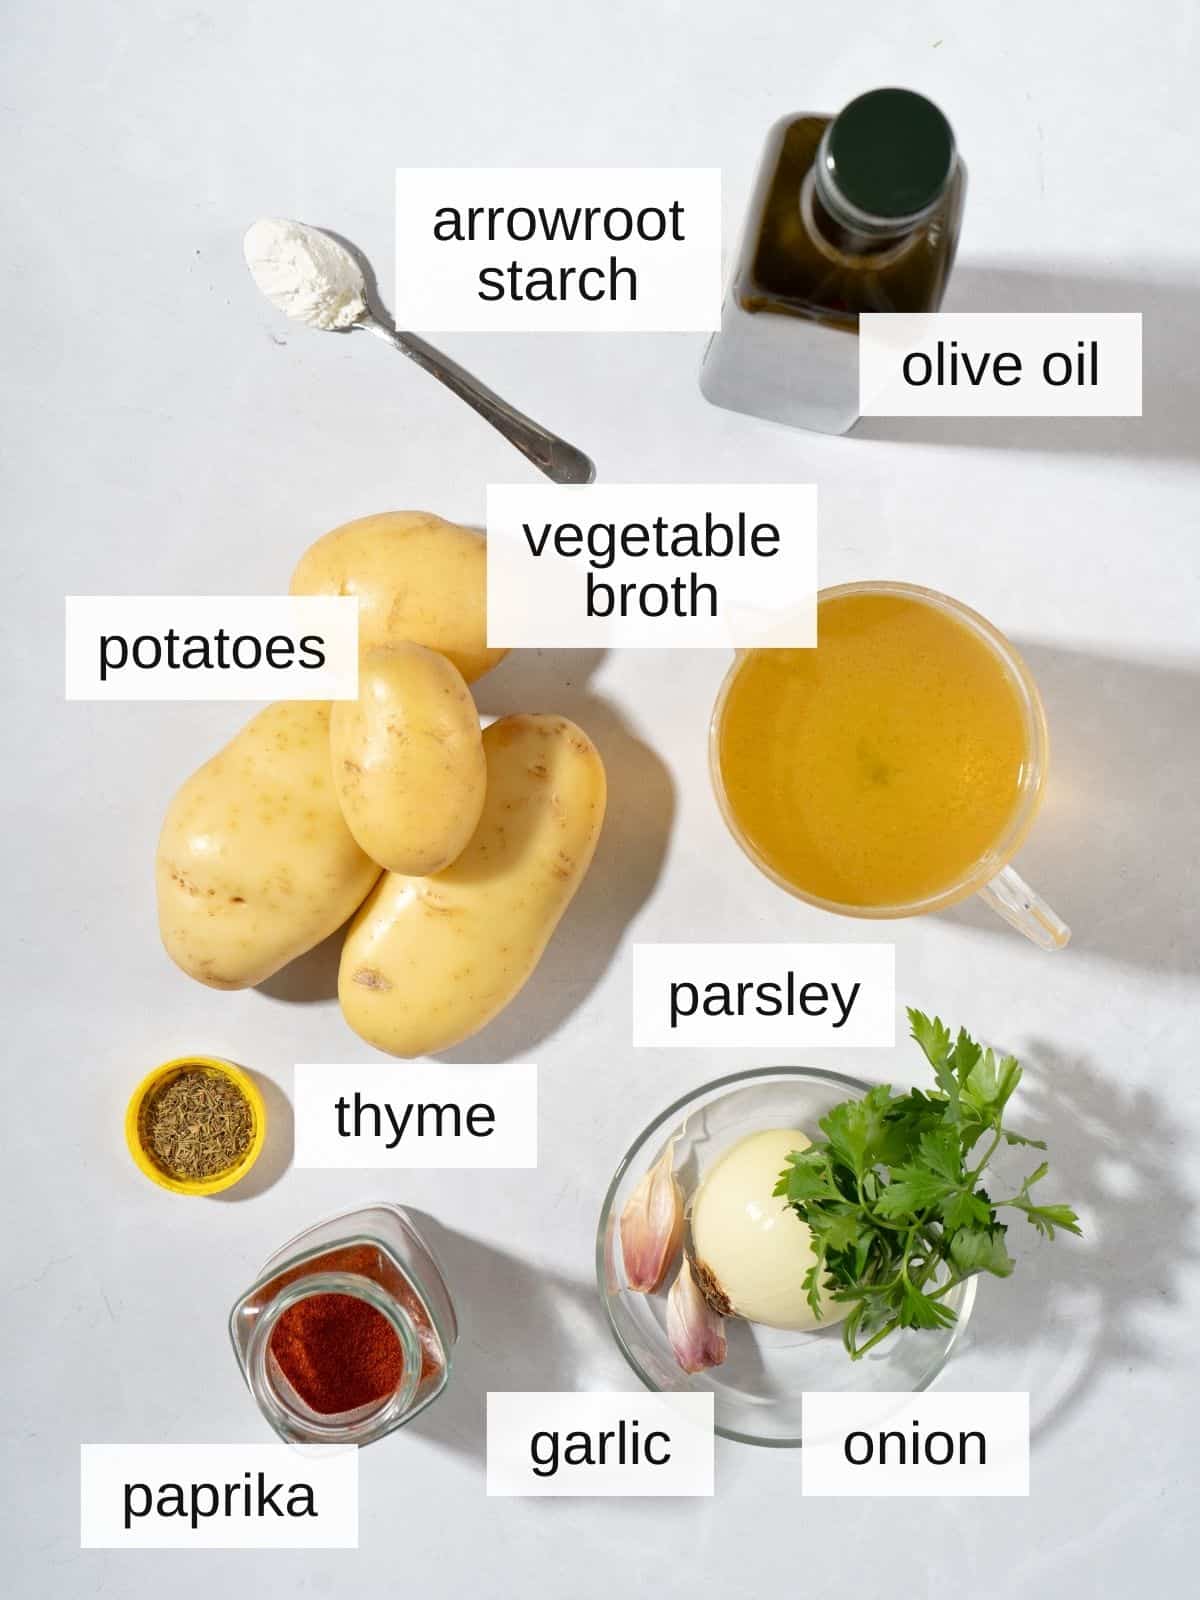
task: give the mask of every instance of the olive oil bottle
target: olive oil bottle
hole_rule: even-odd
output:
[[[952,266],[961,224],[966,178],[950,126],[938,107],[914,91],[885,87],[857,97],[838,116],[792,115],[773,126],[765,151],[718,332],[705,353],[700,388],[712,403],[794,426],[845,434],[858,419],[858,317],[861,312],[932,312],[940,306]]]

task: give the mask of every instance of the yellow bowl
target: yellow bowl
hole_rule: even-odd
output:
[[[229,1188],[246,1176],[261,1153],[266,1131],[266,1112],[262,1095],[248,1074],[226,1060],[198,1055],[173,1059],[152,1070],[138,1085],[129,1102],[125,1119],[125,1135],[130,1154],[141,1172],[159,1186],[175,1193],[193,1196],[212,1195]],[[250,1145],[235,1165],[210,1178],[198,1180],[175,1179],[162,1169],[144,1145],[141,1130],[141,1114],[148,1100],[184,1070],[202,1068],[224,1077],[242,1093],[251,1108],[253,1130]]]

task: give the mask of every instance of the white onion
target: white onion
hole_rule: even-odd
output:
[[[790,1152],[806,1148],[811,1141],[795,1129],[770,1129],[746,1137],[723,1154],[705,1178],[692,1203],[691,1222],[693,1253],[702,1273],[728,1299],[734,1313],[753,1322],[788,1330],[808,1330],[842,1320],[850,1306],[834,1302],[822,1291],[823,1317],[818,1321],[806,1300],[803,1278],[812,1261],[810,1231],[783,1198],[772,1194]]]

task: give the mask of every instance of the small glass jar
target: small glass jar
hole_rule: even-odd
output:
[[[410,1421],[442,1392],[447,1380],[458,1327],[450,1296],[437,1262],[404,1209],[386,1202],[331,1218],[298,1234],[268,1260],[258,1278],[233,1307],[229,1324],[234,1350],[248,1386],[265,1418],[283,1439],[296,1443],[365,1445]],[[380,1314],[395,1335],[402,1358],[402,1373],[393,1391],[348,1411],[316,1411],[293,1387],[272,1350],[272,1337],[286,1311],[310,1297],[325,1294],[351,1296]]]

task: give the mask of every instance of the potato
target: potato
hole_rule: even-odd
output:
[[[448,659],[416,643],[369,650],[360,664],[359,700],[333,704],[330,747],[334,782],[346,822],[361,848],[383,867],[393,872],[424,876],[450,865],[464,849],[479,822],[486,788],[486,766],[477,709],[461,674]]]
[[[168,955],[189,975],[214,988],[235,989],[258,984],[336,930],[365,898],[380,869],[357,845],[342,816],[330,770],[328,702],[278,703],[257,714],[228,745],[184,782],[169,806],[157,847],[156,876],[160,931]]]
[[[388,512],[357,519],[332,530],[309,547],[293,572],[291,594],[358,596],[360,650],[406,642],[419,643],[448,657],[470,683],[501,661],[507,651],[486,648],[486,542],[481,534],[426,512]]]
[[[397,1056],[410,1057],[447,1050],[480,1030],[514,999],[533,972],[555,928],[587,872],[604,817],[606,778],[598,752],[582,731],[559,715],[514,715],[492,724],[482,735],[487,765],[487,789],[481,821],[462,855],[441,873],[426,877],[386,874],[352,923],[344,944],[339,976],[339,999],[348,1024],[368,1042]]]

